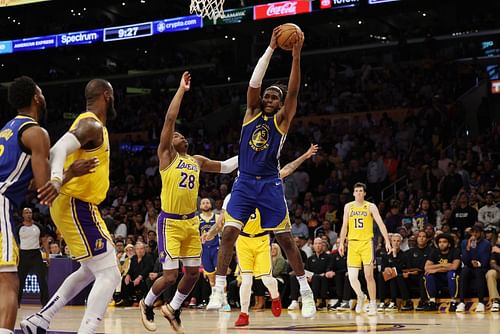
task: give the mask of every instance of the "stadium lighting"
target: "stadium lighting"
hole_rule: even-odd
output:
[[[122,2],[122,6],[125,6],[127,4],[124,2]]]
[[[339,24],[337,24],[337,28],[341,28],[341,25]]]
[[[428,15],[424,12],[423,14],[422,12],[422,16],[425,17]]]
[[[359,26],[360,25],[363,23],[360,19],[358,22]]]

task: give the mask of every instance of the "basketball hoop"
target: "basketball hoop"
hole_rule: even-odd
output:
[[[191,0],[190,8],[190,12],[195,14],[201,17],[206,18],[213,20],[214,24],[215,24],[218,18],[224,18],[224,10],[223,8],[224,0]]]

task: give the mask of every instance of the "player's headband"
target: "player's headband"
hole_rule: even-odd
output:
[[[273,89],[277,91],[278,91],[280,98],[281,101],[283,97],[283,90],[279,87],[275,85],[271,85],[273,86],[269,86],[266,90]]]

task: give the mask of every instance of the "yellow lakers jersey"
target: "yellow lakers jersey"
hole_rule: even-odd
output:
[[[99,163],[94,172],[78,177],[72,179],[61,187],[61,193],[81,200],[87,202],[95,204],[99,204],[105,199],[109,186],[109,162],[110,158],[108,133],[106,128],[94,113],[90,112],[84,112],[77,117],[71,126],[70,131],[76,128],[81,119],[92,118],[103,125],[103,143],[97,148],[88,150],[81,148],[67,156],[64,167],[65,171],[75,160],[84,159],[99,158]]]
[[[251,215],[249,219],[245,225],[242,231],[247,234],[252,235],[260,234],[261,233],[265,232],[261,227],[261,218],[260,213],[258,209],[256,209],[255,213]]]
[[[191,214],[197,210],[197,200],[199,185],[199,177],[200,169],[196,159],[191,156],[187,155],[180,156],[177,152],[177,155],[168,167],[160,171],[162,181],[161,202],[161,207],[164,212],[178,215]]]
[[[372,215],[370,211],[370,202],[364,201],[362,205],[360,205],[355,201],[349,203],[348,220],[348,240],[371,240],[373,237],[373,219]]]

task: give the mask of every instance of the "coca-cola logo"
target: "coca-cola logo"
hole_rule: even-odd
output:
[[[267,11],[267,15],[269,16],[284,15],[292,15],[296,14],[296,7],[297,3],[295,2],[286,2],[288,3],[277,4],[279,5],[273,4],[272,4],[268,7]]]
[[[287,16],[299,14],[304,13],[311,13],[311,1],[284,1],[280,2],[262,5],[254,6],[254,20],[263,19],[272,17],[283,16]]]

